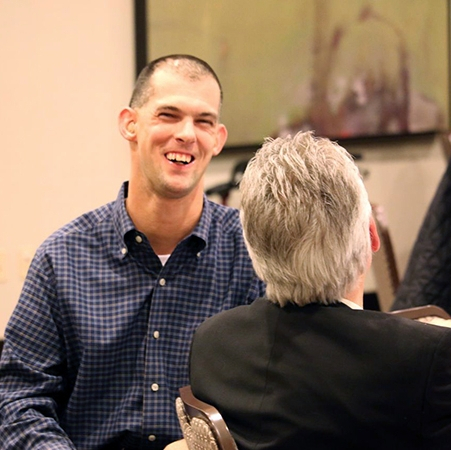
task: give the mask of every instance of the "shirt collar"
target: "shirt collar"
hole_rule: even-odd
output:
[[[128,194],[128,183],[126,180],[122,185],[116,200],[113,205],[113,219],[114,225],[116,230],[123,240],[126,233],[132,230],[135,230],[135,227],[131,219],[126,210],[125,205],[125,200]]]
[[[340,302],[344,304],[350,308],[356,310],[363,310],[363,308],[359,305],[347,299],[342,298],[340,301]]]
[[[206,196],[204,194],[203,204],[203,208],[201,217],[198,223],[194,229],[191,235],[197,236],[199,238],[203,240],[205,244],[208,242],[208,237],[211,223],[212,219],[212,207]]]
[[[121,244],[125,246],[125,236],[127,233],[136,229],[131,219],[126,210],[125,201],[128,195],[128,180],[122,184],[116,200],[113,204],[113,218],[114,226],[121,239]],[[190,236],[196,236],[202,240],[202,244],[198,250],[200,250],[205,247],[208,241],[208,237],[212,218],[212,207],[206,196],[204,194],[203,208],[201,218]]]

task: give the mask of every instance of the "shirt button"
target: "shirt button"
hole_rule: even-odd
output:
[[[121,249],[121,253],[124,255],[127,254],[128,251],[126,247],[124,247]]]
[[[153,383],[151,386],[151,390],[155,392],[159,390],[159,385],[157,383]]]
[[[152,442],[156,440],[156,436],[151,434],[151,435],[148,436],[148,440]]]
[[[162,277],[159,281],[160,286],[165,286],[166,282],[167,281],[163,278]]]
[[[160,335],[159,331],[154,331],[153,336],[156,340],[157,339],[161,336]]]
[[[141,236],[139,235],[138,234],[135,238],[135,241],[138,243],[142,243],[143,240]]]
[[[199,253],[198,252],[196,256],[198,257],[196,258],[200,258],[201,254],[200,252]]]

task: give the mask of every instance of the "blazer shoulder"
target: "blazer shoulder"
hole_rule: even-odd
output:
[[[269,301],[263,298],[258,298],[250,304],[237,306],[232,308],[218,313],[208,318],[198,326],[194,334],[198,336],[212,333],[217,334],[221,334],[230,328],[234,330],[241,328],[251,329],[253,327],[258,327],[266,314],[265,312],[269,305],[271,306]]]

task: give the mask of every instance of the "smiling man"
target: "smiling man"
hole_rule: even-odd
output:
[[[155,251],[166,254],[171,253],[180,240],[188,235],[199,220],[203,208],[204,174],[212,157],[220,153],[227,137],[226,127],[218,122],[222,96],[219,82],[209,67],[192,59],[164,59],[143,71],[139,79],[130,106],[122,111],[119,118],[120,129],[123,136],[130,141],[132,170],[127,201],[127,210],[136,226],[145,233]]]
[[[219,121],[222,93],[218,77],[207,63],[190,55],[171,55],[151,62],[139,76],[129,105],[119,113],[119,130],[130,146],[131,160],[130,180],[121,187],[117,200],[80,217],[56,232],[43,243],[34,257],[17,306],[7,327],[0,368],[0,449],[7,450],[20,448],[53,450],[136,449],[161,449],[181,436],[174,406],[179,387],[188,384],[188,353],[194,329],[209,316],[244,303],[249,303],[263,294],[264,285],[255,275],[243,240],[238,211],[208,201],[204,194],[204,175],[211,158],[219,154],[227,138],[226,127]]]

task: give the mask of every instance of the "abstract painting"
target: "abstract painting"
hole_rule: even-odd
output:
[[[227,0],[148,0],[145,4],[146,23],[143,43],[147,60],[171,53],[190,53],[205,59],[218,73],[225,94],[221,118],[229,130],[228,146],[258,144],[267,136],[278,136],[310,128],[318,134],[338,139],[368,136],[401,135],[449,130],[449,0],[295,0],[275,2],[256,0],[233,2]]]

